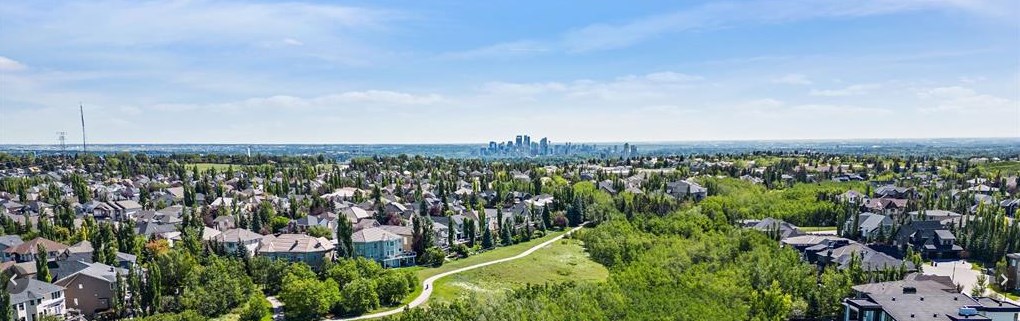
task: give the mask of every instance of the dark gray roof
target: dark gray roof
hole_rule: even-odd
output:
[[[978,305],[978,302],[967,296],[959,293],[951,294],[947,293],[943,294],[926,293],[908,294],[874,294],[867,296],[875,303],[882,306],[883,311],[896,320],[916,320],[920,321],[941,320],[955,320],[950,317],[959,317],[959,308]],[[972,316],[967,320],[990,320],[979,316]]]

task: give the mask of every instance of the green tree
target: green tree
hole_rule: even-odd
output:
[[[975,297],[984,296],[984,295],[988,288],[987,277],[984,273],[980,273],[977,277],[976,282],[971,290],[970,297]]]
[[[338,257],[343,258],[350,258],[354,256],[354,249],[352,237],[354,231],[351,222],[345,217],[340,217],[337,226],[337,242],[338,240],[337,251]]]
[[[264,296],[260,294],[254,294],[249,299],[245,308],[241,310],[240,314],[239,321],[271,321],[271,306]]]
[[[308,228],[306,232],[309,236],[316,237],[324,237],[332,240],[333,236],[332,232],[327,228],[323,226],[315,225],[317,226],[312,226]]]
[[[284,305],[285,316],[287,320],[307,321],[316,320],[325,314],[340,301],[339,286],[334,280],[319,281],[305,264],[296,264],[291,267],[291,272],[283,279],[281,291],[277,296]]]
[[[10,293],[8,290],[9,282],[11,275],[11,273],[7,271],[2,271],[4,272],[0,272],[0,320],[12,320],[14,315],[11,303]]]
[[[552,220],[551,213],[549,207],[552,206],[548,204],[544,206],[543,207],[541,216],[542,220],[542,224],[541,229],[544,231],[549,228],[552,224]]]
[[[385,305],[392,305],[400,303],[410,292],[410,287],[405,278],[400,273],[390,272],[392,273],[387,273],[376,280],[376,288],[379,301]]]
[[[358,315],[371,310],[375,309],[379,307],[379,298],[376,290],[376,286],[373,281],[365,279],[357,279],[344,287],[340,296],[342,297],[340,310],[345,314],[354,315]]]
[[[448,231],[447,236],[447,246],[451,247],[454,245],[456,238],[456,234],[457,232],[455,224],[454,226],[454,221],[452,218],[448,218],[447,231]]]
[[[52,277],[49,270],[48,261],[48,253],[44,245],[40,243],[37,245],[35,257],[36,275],[36,279],[47,283],[51,282]]]
[[[490,249],[494,247],[493,236],[491,231],[488,227],[488,226],[483,225],[482,228],[483,229],[482,236],[482,240],[481,244],[482,248],[486,249]]]
[[[784,290],[780,287],[779,282],[774,280],[768,288],[763,291],[756,291],[752,292],[751,303],[751,310],[752,320],[759,321],[783,321],[787,320],[793,305],[791,295],[784,293]]]

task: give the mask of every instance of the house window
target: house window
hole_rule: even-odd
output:
[[[78,306],[79,305],[78,300],[77,298],[74,298],[73,302],[75,306]]]
[[[83,284],[79,283],[78,285],[78,289],[83,289]]]

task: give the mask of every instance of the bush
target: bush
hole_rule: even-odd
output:
[[[330,229],[323,226],[317,226],[313,226],[307,229],[306,233],[310,236],[318,238],[319,237],[324,237],[333,240],[333,233]]]
[[[251,296],[246,307],[240,312],[239,321],[267,321],[271,320],[271,308],[269,303],[264,296],[257,294]]]
[[[181,313],[171,314],[158,314],[147,317],[140,319],[140,321],[204,321],[208,319],[197,312],[193,310],[187,310]]]
[[[460,257],[465,258],[469,256],[470,254],[470,249],[464,244],[458,244],[453,247],[453,252],[457,254]]]
[[[430,247],[425,253],[420,260],[419,265],[425,266],[436,267],[440,267],[444,263],[446,255],[442,250],[436,247]]]

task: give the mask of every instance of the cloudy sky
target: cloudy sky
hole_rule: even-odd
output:
[[[80,140],[78,103],[84,103],[90,141],[97,143],[426,143],[503,141],[520,132],[561,141],[660,141],[774,139],[962,137],[1020,137],[1020,2],[1013,0],[791,0],[769,1],[449,1],[251,2],[229,1],[36,1],[0,0],[0,144],[56,143],[55,131],[69,131],[68,140]]]

